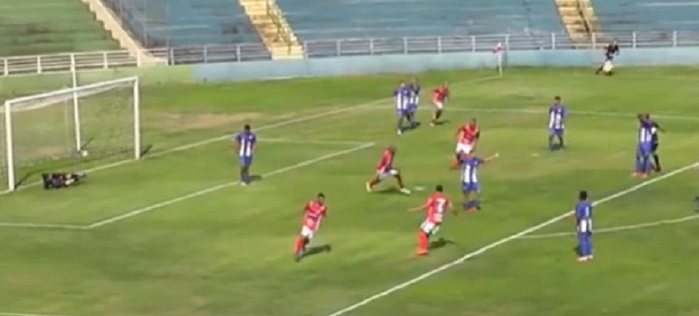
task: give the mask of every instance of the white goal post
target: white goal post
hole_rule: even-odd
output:
[[[5,180],[0,183],[0,191],[14,191],[22,181],[39,172],[64,171],[51,169],[61,167],[66,168],[89,162],[98,162],[103,159],[113,160],[140,159],[141,153],[140,108],[139,77],[129,77],[80,86],[74,80],[74,87],[50,92],[7,100],[2,109],[4,120],[0,133],[3,137],[0,143],[0,179]]]

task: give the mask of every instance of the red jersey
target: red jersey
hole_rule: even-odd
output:
[[[451,206],[451,202],[449,198],[444,194],[440,192],[436,192],[428,198],[427,203],[427,217],[426,221],[436,224],[440,224],[442,222],[445,211]]]
[[[304,222],[303,224],[312,230],[316,230],[319,226],[321,221],[326,217],[327,208],[325,204],[314,200],[308,203],[305,207]]]
[[[380,172],[385,172],[391,169],[392,167],[394,157],[394,153],[393,153],[389,150],[385,150],[380,161],[379,162],[377,166],[377,171]]]
[[[449,89],[445,86],[441,86],[433,90],[433,102],[444,102],[449,96]]]
[[[472,145],[479,139],[480,135],[480,130],[477,125],[473,124],[463,125],[459,130],[460,137],[459,142],[470,145]]]

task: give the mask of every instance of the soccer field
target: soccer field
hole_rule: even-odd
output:
[[[453,94],[444,114],[449,123],[436,127],[424,125],[401,136],[395,135],[395,116],[389,96],[401,75],[220,84],[146,84],[142,87],[143,143],[153,147],[143,160],[94,171],[85,185],[52,193],[32,186],[0,197],[0,316],[81,315],[253,315],[258,316],[423,315],[535,316],[544,315],[698,315],[699,218],[692,201],[697,193],[699,146],[699,73],[698,69],[643,68],[622,70],[613,78],[593,76],[591,69],[511,69],[502,77],[493,77],[483,71],[431,73],[420,75],[424,91],[444,81],[451,82]],[[422,203],[436,184],[442,184],[455,202],[460,200],[459,173],[448,168],[453,157],[455,128],[473,116],[479,119],[483,133],[478,149],[480,154],[501,153],[499,161],[482,167],[483,211],[448,218],[438,235],[452,242],[416,259],[417,227],[425,215],[406,211]],[[667,132],[661,135],[662,172],[643,180],[632,177],[638,112],[650,112]],[[295,264],[292,254],[304,204],[321,190],[326,194],[330,212],[312,245],[332,245],[332,252],[319,252]],[[597,202],[594,262],[576,263],[573,218],[568,216],[580,189],[586,189]],[[237,163],[229,137],[248,122],[261,138],[253,172],[261,178],[249,187],[238,186]],[[384,146],[398,147],[396,162],[413,194],[408,197],[395,192],[389,179],[373,193],[364,192],[364,184],[371,176]],[[558,152],[547,151],[546,109],[557,94],[572,111],[567,128],[567,150]],[[432,111],[426,94],[418,118],[426,124]],[[99,160],[84,168],[99,167]]]

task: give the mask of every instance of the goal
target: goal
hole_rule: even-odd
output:
[[[0,191],[13,191],[23,182],[36,173],[48,171],[53,168],[75,168],[89,162],[94,166],[105,160],[139,159],[141,154],[140,131],[140,109],[139,80],[137,76],[79,86],[50,92],[7,100],[1,110],[5,120],[0,129],[0,181]]]

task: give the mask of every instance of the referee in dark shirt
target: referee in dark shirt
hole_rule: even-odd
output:
[[[614,57],[619,55],[620,53],[618,42],[615,40],[607,45],[605,48],[605,62],[608,61],[613,61]],[[596,74],[598,74],[603,71],[604,65],[604,63],[597,69]]]
[[[659,146],[659,133],[664,131],[654,119],[652,122],[652,127],[653,127],[651,135],[652,135],[652,147],[651,151],[653,159],[654,165],[655,172],[659,172],[663,169],[661,167],[659,155],[657,151]]]

